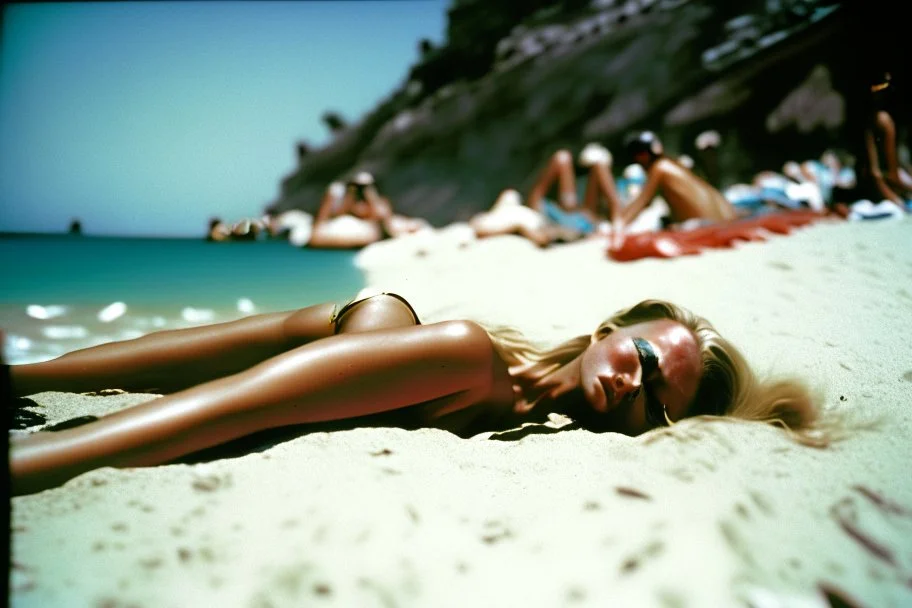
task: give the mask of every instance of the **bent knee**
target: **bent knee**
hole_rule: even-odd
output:
[[[573,159],[571,152],[567,149],[559,149],[553,154],[552,158],[554,162],[558,164],[567,166],[572,165]]]

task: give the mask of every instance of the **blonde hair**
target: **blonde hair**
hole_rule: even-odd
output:
[[[600,324],[593,335],[599,339],[622,327],[662,319],[676,321],[689,329],[695,336],[702,360],[702,374],[696,394],[690,405],[688,416],[725,416],[737,419],[764,422],[782,427],[796,440],[807,445],[823,446],[828,444],[828,435],[819,428],[819,413],[816,403],[817,399],[800,380],[786,378],[769,381],[760,381],[737,349],[717,332],[707,320],[683,308],[662,300],[645,300],[632,307],[619,311]],[[536,382],[578,357],[591,344],[592,336],[580,335],[549,349],[539,349],[519,332],[508,328],[498,327],[488,329],[495,347],[509,365],[524,392],[533,392]]]

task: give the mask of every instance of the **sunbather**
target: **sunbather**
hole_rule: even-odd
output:
[[[599,144],[588,144],[579,155],[579,167],[586,176],[585,181],[578,180],[570,151],[563,148],[554,153],[532,187],[524,207],[519,193],[511,189],[505,190],[499,197],[490,211],[476,215],[470,222],[478,237],[502,234],[517,233],[542,246],[558,241],[570,241],[594,234],[604,217],[600,212],[600,204],[604,199],[609,209],[607,216],[615,225],[620,223],[620,202],[610,170],[611,160],[610,153]],[[555,186],[557,191],[557,200],[545,198]]]
[[[622,215],[624,225],[628,224],[651,203],[658,193],[662,193],[669,209],[671,223],[679,224],[689,220],[710,221],[728,220],[736,217],[735,210],[720,192],[676,161],[666,156],[661,142],[655,133],[644,131],[629,137],[626,148],[631,157],[646,170],[647,179],[640,193],[623,208]]]
[[[292,425],[351,420],[355,424],[442,428],[463,436],[545,420],[550,412],[562,413],[593,430],[609,430],[634,435],[696,415],[725,415],[786,425],[804,439],[817,414],[812,399],[801,384],[789,381],[759,383],[742,356],[703,319],[670,303],[650,299],[613,315],[587,335],[579,335],[552,349],[539,350],[515,331],[485,329],[470,321],[460,320],[422,325],[411,305],[400,296],[385,294],[350,303],[337,312],[332,304],[322,304],[295,311],[251,316],[234,322],[150,334],[141,338],[83,349],[46,362],[4,367],[4,373],[16,397],[49,390],[78,392],[113,387],[134,391],[155,390],[169,395],[57,432],[41,432],[25,437],[13,436],[10,463],[13,494],[27,494],[54,487],[86,471],[106,466],[133,467],[156,465],[260,431]]]
[[[388,199],[379,194],[373,176],[366,172],[361,172],[345,185],[335,181],[328,187],[313,224],[309,246],[317,248],[351,248],[362,247],[380,240],[386,236],[397,237],[431,227],[425,220],[395,214]]]

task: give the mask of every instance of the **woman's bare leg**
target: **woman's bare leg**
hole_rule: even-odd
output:
[[[575,178],[573,166],[573,159],[571,153],[564,148],[555,152],[550,158],[547,164],[530,191],[527,201],[527,205],[536,211],[540,211],[542,198],[546,195],[556,180],[559,187],[559,200],[561,205],[569,209],[577,207]]]
[[[703,171],[707,181],[715,187],[719,187],[719,182],[718,149],[721,143],[721,139],[718,132],[711,130],[700,133],[695,140],[695,144],[699,164]]]
[[[491,346],[486,331],[469,322],[453,321],[433,325],[374,330],[325,338],[277,356],[240,373],[117,412],[87,425],[54,433],[39,433],[14,441],[10,461],[14,494],[25,494],[56,486],[79,474],[103,466],[129,467],[154,465],[269,428],[358,417],[431,401],[449,411],[481,400],[491,388]]]
[[[531,241],[540,247],[544,247],[551,244],[555,238],[553,232],[546,227],[533,227],[520,221],[516,221],[509,224],[500,224],[495,227],[485,226],[476,222],[473,226],[476,236],[480,238],[510,234],[517,234]]]
[[[595,217],[599,217],[598,211],[598,201],[600,197],[604,198],[608,207],[608,216],[615,228],[620,228],[621,222],[622,203],[617,191],[617,187],[608,163],[596,163],[590,168],[586,191],[586,207]]]
[[[104,388],[119,388],[136,391],[171,392],[240,371],[279,353],[332,334],[328,320],[332,313],[332,304],[321,304],[297,311],[256,315],[230,322],[183,329],[156,332],[136,339],[109,343],[72,352],[49,361],[13,366],[11,370],[15,394],[20,396],[50,390],[79,392]]]
[[[912,183],[910,183],[909,176],[899,170],[901,169],[898,157],[898,149],[895,123],[889,113],[880,110],[877,115],[877,125],[881,135],[883,143],[884,159],[886,166],[885,176],[891,189],[907,197],[912,191]]]
[[[46,362],[12,366],[11,373],[14,393],[19,396],[50,390],[78,392],[108,388],[169,393],[239,372],[278,354],[333,334],[332,316],[335,305],[327,303],[287,312],[256,315],[235,321],[192,328],[157,332],[132,340],[110,343],[76,351]],[[406,306],[391,296],[377,296],[351,310],[340,325],[340,331],[365,331],[367,327],[401,327],[404,318],[411,321],[412,317]]]
[[[492,207],[491,211],[477,214],[470,219],[469,224],[478,238],[482,238],[510,234],[519,234],[541,247],[549,245],[555,238],[540,212],[522,205],[518,193],[514,190],[507,189],[503,192]]]

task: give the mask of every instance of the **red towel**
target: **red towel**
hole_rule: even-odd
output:
[[[809,224],[826,216],[814,211],[801,210],[780,212],[748,218],[726,221],[690,230],[669,230],[631,235],[627,236],[621,248],[615,251],[607,250],[608,256],[617,261],[629,261],[650,257],[668,258],[696,254],[707,248],[731,247],[736,241],[766,241],[765,231],[780,234],[789,234],[793,228]]]

